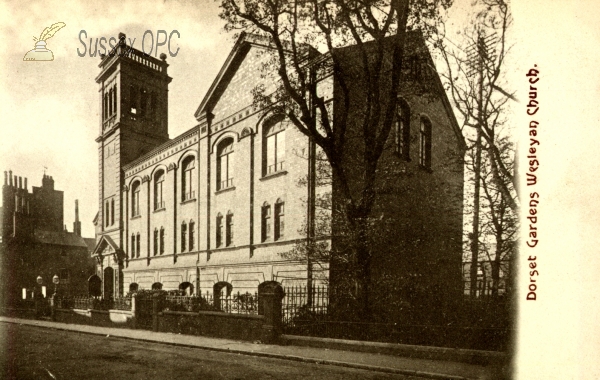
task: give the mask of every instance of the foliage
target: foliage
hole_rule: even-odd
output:
[[[369,235],[379,217],[372,214],[377,195],[378,165],[393,125],[402,74],[404,54],[408,28],[419,28],[425,36],[434,32],[443,11],[451,5],[451,0],[376,0],[372,1],[322,0],[299,1],[243,0],[220,0],[226,30],[239,30],[257,35],[256,40],[267,47],[263,75],[266,85],[259,86],[253,90],[255,106],[285,115],[296,128],[319,147],[331,168],[336,201],[331,210],[334,225],[331,235],[344,237],[343,246],[336,257],[352,265],[351,275],[339,278],[350,278],[359,291],[364,311],[369,314],[372,246]],[[306,252],[319,258],[327,255],[328,247],[309,231]],[[335,129],[329,95],[320,91],[327,76],[332,77],[340,91],[336,94]],[[315,228],[309,223],[309,230]]]

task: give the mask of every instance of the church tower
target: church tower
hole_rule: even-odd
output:
[[[99,211],[98,220],[100,235],[96,237],[108,236],[119,247],[123,247],[123,222],[125,201],[122,197],[124,182],[123,166],[139,158],[156,147],[169,140],[168,133],[168,85],[172,80],[167,73],[168,65],[164,54],[158,59],[144,53],[126,44],[125,34],[119,33],[119,44],[108,54],[103,56],[99,65],[101,72],[95,79],[99,86],[99,108],[100,112],[98,144],[99,170]]]

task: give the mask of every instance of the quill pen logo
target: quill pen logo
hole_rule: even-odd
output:
[[[34,41],[36,41],[34,49],[27,52],[23,59],[25,61],[53,61],[54,57],[52,51],[46,48],[46,41],[53,36],[59,30],[66,26],[66,24],[62,22],[58,22],[44,29],[39,38],[34,36]]]

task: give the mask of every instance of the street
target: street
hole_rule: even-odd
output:
[[[153,343],[30,326],[5,323],[0,323],[0,361],[2,368],[1,379],[170,379],[191,378],[214,379],[405,379],[418,379],[415,377],[373,372],[350,368],[236,354],[231,354],[215,351]]]

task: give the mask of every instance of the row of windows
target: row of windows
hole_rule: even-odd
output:
[[[130,85],[130,114],[136,115],[140,117],[145,118],[155,119],[157,112],[157,97],[156,92],[147,90],[146,88],[140,87],[140,88],[134,85]]]
[[[195,158],[191,156],[184,160],[182,167],[183,167],[183,173],[181,181],[181,201],[186,201],[195,199],[195,194],[193,180],[193,170],[195,166]],[[164,186],[165,174],[164,170],[158,170],[154,175],[153,183],[154,189],[154,200],[153,205],[155,211],[165,209],[166,205],[164,199]],[[140,196],[141,182],[137,181],[132,185],[131,194],[131,216],[136,217],[141,215],[140,202]]]
[[[184,221],[181,227],[181,252],[193,251],[195,247],[195,225],[194,221],[190,221],[189,224]],[[155,256],[164,254],[165,250],[165,230],[163,226],[159,228],[155,228],[153,235],[153,255]],[[141,253],[140,247],[141,247],[140,233],[132,233],[131,238],[130,253],[131,251],[131,258],[139,258]]]
[[[285,229],[285,203],[279,199],[275,202],[274,219],[274,232],[272,226],[272,220],[271,205],[266,202],[263,205],[261,211],[261,241],[264,242],[271,240],[272,237],[275,242],[283,238]]]
[[[405,160],[410,161],[410,145],[411,125],[410,127],[411,114],[410,107],[404,99],[399,99],[399,103],[397,109],[395,129],[395,148],[399,155]],[[432,126],[431,121],[425,116],[421,116],[420,121],[419,146],[419,165],[429,169],[431,168],[431,154]]]
[[[117,113],[117,86],[115,85],[104,93],[102,105],[103,109],[103,120],[106,120],[112,116]]]

